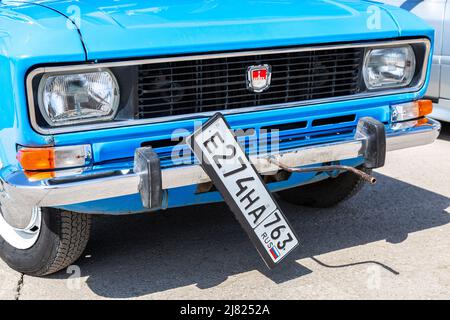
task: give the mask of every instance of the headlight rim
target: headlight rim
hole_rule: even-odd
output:
[[[114,73],[108,67],[98,67],[98,68],[74,70],[47,72],[43,73],[38,85],[36,94],[37,98],[37,105],[40,113],[44,120],[46,121],[50,128],[60,128],[92,124],[110,122],[114,120],[119,110],[121,93],[118,81]],[[58,123],[53,121],[49,118],[44,105],[43,97],[46,81],[49,78],[53,76],[76,75],[94,73],[98,73],[100,72],[104,72],[109,74],[112,80],[114,88],[116,92],[113,105],[111,107],[113,111],[109,116],[76,120],[69,121],[65,123]]]

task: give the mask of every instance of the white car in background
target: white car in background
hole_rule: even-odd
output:
[[[398,6],[415,14],[426,21],[435,28],[435,43],[432,69],[427,97],[434,101],[434,109],[431,116],[436,119],[444,121],[450,122],[450,0],[384,0],[380,2],[392,5]]]

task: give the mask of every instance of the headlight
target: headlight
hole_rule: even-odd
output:
[[[96,71],[72,74],[50,74],[44,75],[40,83],[38,96],[40,109],[43,116],[48,123],[52,126],[58,126],[74,124],[97,121],[103,121],[112,120],[117,112],[119,101],[119,88],[116,80],[113,74],[107,69],[101,69]]]
[[[406,87],[410,84],[414,76],[416,67],[416,60],[414,52],[411,46],[407,45],[408,46],[374,49],[370,49],[366,54],[363,73],[366,86],[369,90],[373,89]]]

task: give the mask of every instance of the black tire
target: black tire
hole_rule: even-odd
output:
[[[289,189],[278,192],[278,195],[287,202],[297,205],[319,208],[326,208],[335,206],[335,205],[352,197],[360,191],[364,185],[364,180],[358,176],[350,172],[345,172],[334,178],[330,178],[314,183]],[[372,170],[367,168],[359,167],[358,169],[370,174]]]
[[[0,256],[10,267],[19,272],[33,276],[42,276],[54,273],[67,267],[77,260],[83,252],[87,244],[89,238],[91,222],[91,217],[88,215],[54,209],[42,208],[42,218],[40,234],[35,244],[31,247],[24,250],[18,249],[9,244],[0,235]]]

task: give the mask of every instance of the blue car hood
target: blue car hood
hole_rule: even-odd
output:
[[[381,28],[368,31],[367,23],[369,3],[358,1],[309,0],[303,1],[271,0],[243,0],[237,1],[217,0],[141,1],[87,0],[89,1],[37,1],[70,16],[78,23],[89,59],[109,59],[138,56],[225,50],[316,43],[395,37],[399,35],[398,27],[386,11],[380,10]]]
[[[364,1],[305,0],[301,1],[289,0],[214,0],[134,1],[98,0],[62,1],[33,1],[51,8],[70,17],[78,25],[87,53],[87,58],[91,60],[214,51],[281,46],[392,38],[415,33],[424,35],[425,26],[406,12],[377,3]]]

